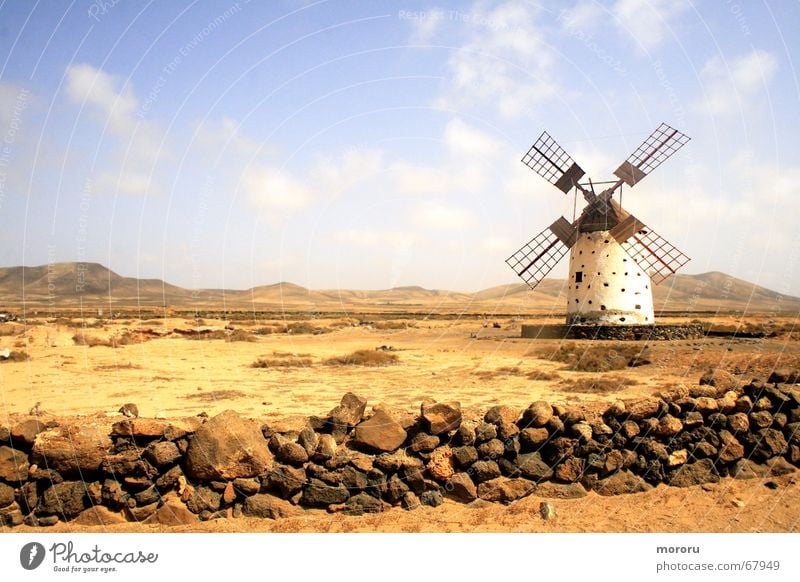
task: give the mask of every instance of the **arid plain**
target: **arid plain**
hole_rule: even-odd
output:
[[[122,403],[136,403],[142,418],[171,418],[218,413],[229,408],[279,430],[301,430],[310,415],[326,414],[349,391],[399,414],[418,414],[421,401],[459,401],[466,419],[479,419],[490,406],[501,404],[522,409],[538,399],[580,407],[589,415],[598,414],[612,402],[694,386],[708,370],[724,370],[745,381],[766,377],[776,368],[800,368],[800,334],[795,329],[800,301],[716,274],[686,278],[668,294],[657,295],[662,311],[660,323],[700,322],[709,334],[700,339],[648,342],[532,340],[519,338],[521,323],[559,323],[560,291],[534,296],[511,287],[469,296],[410,288],[387,291],[380,297],[340,291],[326,302],[294,286],[273,286],[271,302],[233,306],[223,313],[219,302],[205,297],[203,305],[139,306],[101,294],[78,308],[64,297],[52,304],[40,299],[8,307],[17,320],[0,324],[0,344],[23,356],[0,363],[0,421],[10,425],[36,411],[40,418],[74,418],[111,427]],[[174,530],[238,531],[797,531],[800,526],[800,481],[796,473],[767,480],[740,481],[726,478],[719,483],[682,489],[661,485],[644,494],[606,498],[593,494],[575,500],[552,500],[557,517],[545,522],[538,513],[539,501],[534,495],[507,506],[477,502],[469,506],[451,502],[410,512],[395,508],[382,514],[354,517],[314,510],[301,517],[273,521],[244,518],[204,522]],[[126,523],[91,527],[59,523],[54,530],[158,531],[162,526]],[[583,369],[574,362],[589,353],[600,354],[600,363]],[[638,366],[614,365],[617,358]]]

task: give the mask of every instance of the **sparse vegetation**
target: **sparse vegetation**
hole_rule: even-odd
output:
[[[21,362],[29,360],[30,358],[29,354],[23,350],[14,350],[10,351],[9,358],[0,358],[0,363],[5,362]]]
[[[324,363],[327,365],[338,366],[360,366],[375,367],[386,366],[398,363],[399,359],[397,355],[389,352],[374,350],[364,350],[362,349],[343,356],[339,356],[327,359]]]
[[[381,321],[374,321],[369,324],[376,330],[404,330],[410,328],[416,327],[415,323],[404,320],[385,320]]]
[[[100,346],[111,347],[116,347],[143,343],[155,337],[147,333],[140,333],[125,331],[120,334],[115,334],[105,338],[86,334],[81,331],[72,336],[73,342],[77,345],[92,347]]]
[[[260,357],[250,365],[254,368],[279,368],[302,367],[308,367],[312,365],[312,359],[309,357],[304,357],[290,355],[277,357]]]
[[[607,376],[605,377],[596,377],[573,379],[567,379],[560,382],[560,386],[568,391],[593,394],[607,394],[618,391],[625,386],[637,385],[638,383],[635,379],[618,376]]]
[[[114,371],[128,369],[141,369],[141,365],[133,364],[130,362],[126,362],[128,363],[110,364],[100,365],[95,367],[93,371]]]
[[[538,355],[542,358],[567,364],[567,370],[585,372],[604,372],[649,364],[646,355],[647,347],[631,343],[617,343],[609,345],[593,345],[579,344],[575,342],[561,343],[554,352],[548,352]]]
[[[244,391],[228,389],[229,390],[216,390],[208,392],[202,392],[195,394],[187,395],[186,398],[203,402],[214,402],[222,400],[229,400],[242,398],[246,398],[248,396]]]
[[[216,330],[200,330],[182,333],[187,339],[194,340],[224,340],[230,342],[253,342],[258,341],[257,336],[247,331],[238,329],[230,331],[218,329]]]

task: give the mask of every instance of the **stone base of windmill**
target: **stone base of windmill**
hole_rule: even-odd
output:
[[[522,324],[521,338],[534,339],[612,340],[621,341],[663,341],[700,338],[704,336],[703,326],[699,324],[667,325],[652,324],[648,325],[629,325],[575,324],[571,325],[563,324],[556,324],[534,325]]]

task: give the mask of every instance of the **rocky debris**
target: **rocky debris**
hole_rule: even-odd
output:
[[[281,462],[297,466],[301,466],[309,460],[308,454],[305,448],[298,443],[283,439],[275,451],[276,458]]]
[[[325,483],[317,479],[311,479],[309,484],[304,487],[301,500],[301,504],[313,507],[325,507],[329,505],[343,503],[349,499],[350,495],[346,487],[342,485],[332,486]]]
[[[522,476],[537,482],[551,479],[553,476],[553,471],[549,464],[544,461],[539,452],[520,454],[517,460],[517,465]]]
[[[756,438],[756,446],[753,455],[756,459],[766,460],[773,457],[785,454],[787,451],[787,443],[782,432],[775,429],[765,428],[758,431]]]
[[[407,433],[400,424],[396,421],[386,412],[381,410],[376,412],[367,420],[362,422],[355,427],[353,438],[355,443],[380,452],[393,452],[402,446],[406,439]]]
[[[626,404],[626,410],[624,414],[629,419],[637,422],[648,418],[657,416],[664,404],[663,401],[657,398],[647,397]]]
[[[284,465],[275,465],[267,474],[266,485],[271,488],[275,489],[280,493],[282,497],[287,499],[302,489],[305,484],[307,479],[306,473],[303,469]]]
[[[303,514],[303,509],[294,505],[289,502],[269,494],[257,494],[245,499],[242,509],[243,515],[250,517],[256,517],[274,519],[293,517],[299,516]]]
[[[719,453],[719,459],[724,463],[731,463],[743,457],[745,453],[744,447],[736,438],[733,434],[726,430],[719,431],[720,445],[718,449]]]
[[[336,504],[328,506],[328,511],[333,512],[340,511],[348,515],[362,515],[366,513],[378,513],[386,510],[386,505],[379,499],[365,493],[360,493],[353,496],[344,504]]]
[[[519,441],[523,448],[530,451],[534,451],[548,441],[549,434],[546,428],[526,428],[520,431]]]
[[[501,476],[501,472],[497,463],[492,460],[481,460],[473,464],[469,471],[472,476],[474,481],[478,483],[494,479]]]
[[[538,401],[531,404],[522,414],[521,424],[523,428],[537,428],[544,427],[549,422],[553,415],[553,410],[550,404],[545,401]]]
[[[191,433],[196,432],[203,423],[203,419],[199,417],[188,417],[181,419],[169,421],[159,419],[131,418],[120,421],[113,424],[111,432],[112,437],[132,437],[144,439],[153,439],[164,438],[168,440],[177,440]]]
[[[182,456],[176,444],[171,441],[160,441],[152,443],[146,447],[143,455],[149,462],[157,467],[163,467],[171,465],[175,462]]]
[[[702,385],[708,385],[716,388],[719,393],[736,390],[739,387],[740,383],[730,372],[722,369],[715,369],[707,371],[700,379],[698,384]]]
[[[652,487],[640,477],[627,470],[620,471],[609,477],[599,480],[593,488],[599,495],[607,496],[638,493],[649,491]]]
[[[0,446],[0,479],[10,483],[24,482],[28,476],[29,464],[27,455],[19,450],[6,446]]]
[[[1,482],[0,483],[0,508],[4,508],[8,506],[15,501],[15,494],[13,488]]]
[[[86,498],[87,494],[86,485],[82,482],[77,482],[72,481],[55,484],[44,490],[40,500],[36,511],[44,515],[56,515],[65,521],[77,517],[86,507]]]
[[[228,410],[210,419],[196,431],[187,451],[185,471],[190,477],[200,480],[230,479],[255,476],[269,469],[274,461],[258,425],[254,421],[243,418],[233,411]]]
[[[457,473],[448,480],[444,488],[448,497],[464,503],[468,503],[477,499],[478,495],[476,486],[467,473]]]
[[[575,423],[570,426],[570,433],[581,441],[586,442],[592,440],[593,434],[593,430],[591,426],[587,423],[581,421]]]
[[[472,446],[462,446],[453,448],[453,456],[458,466],[463,469],[467,469],[480,458],[477,449]]]
[[[451,402],[447,403],[423,403],[421,407],[421,416],[426,425],[428,432],[432,435],[438,435],[450,432],[460,428],[462,420],[462,416],[460,403],[456,402]]]
[[[683,428],[683,423],[677,418],[669,414],[667,414],[660,419],[654,431],[656,435],[664,437],[672,437],[678,434]]]
[[[73,523],[84,526],[103,526],[119,524],[126,521],[122,514],[118,512],[114,512],[101,505],[94,505],[81,512],[75,519]]]
[[[705,416],[718,411],[719,407],[716,399],[711,397],[702,396],[695,398],[695,404],[696,410]]]
[[[360,397],[352,393],[348,393],[343,396],[339,405],[330,411],[328,422],[334,437],[339,441],[346,435],[350,428],[354,427],[362,421],[366,408],[367,400]]]
[[[320,434],[318,438],[318,444],[315,452],[313,456],[315,460],[324,461],[332,458],[336,454],[337,444],[334,438],[328,434]]]
[[[554,473],[555,478],[560,481],[570,483],[578,481],[583,474],[585,461],[581,458],[577,457],[569,457],[556,466]]]
[[[412,439],[408,448],[413,452],[417,453],[422,452],[430,452],[437,448],[440,444],[440,439],[439,437],[422,432],[415,435]]]
[[[480,483],[477,489],[478,498],[488,501],[506,503],[510,503],[536,492],[536,484],[529,480],[522,478],[510,478],[502,476]]]
[[[221,502],[221,494],[208,487],[202,486],[198,486],[191,494],[186,503],[187,508],[195,514],[199,514],[205,511],[215,511],[219,509]]]
[[[422,505],[433,507],[438,507],[444,503],[444,498],[440,490],[428,490],[420,495],[420,501]]]
[[[37,434],[47,429],[48,427],[45,423],[35,418],[31,418],[18,423],[11,428],[10,433],[12,439],[19,443],[23,443],[29,446],[33,445]]]
[[[681,466],[669,480],[669,485],[680,487],[686,487],[708,483],[718,483],[720,478],[715,468],[713,462],[709,459],[703,459],[698,461]]]
[[[480,444],[477,448],[478,453],[480,458],[485,459],[496,459],[502,456],[506,449],[503,442],[499,439],[492,439]]]

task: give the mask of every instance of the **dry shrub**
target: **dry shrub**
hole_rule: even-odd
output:
[[[0,363],[5,362],[19,362],[28,361],[30,358],[29,354],[23,350],[14,350],[10,352],[9,358],[0,358]]]
[[[250,367],[257,368],[278,368],[301,367],[307,367],[311,366],[312,362],[311,358],[307,357],[298,357],[290,356],[288,357],[279,357],[273,358],[261,357],[252,363]]]
[[[350,366],[352,365],[374,367],[385,366],[398,363],[399,359],[397,355],[389,352],[374,350],[364,350],[362,349],[343,356],[339,356],[327,359],[324,363],[327,365],[344,366]]]
[[[232,331],[222,330],[200,330],[182,333],[187,339],[194,340],[224,340],[230,342],[255,342],[258,340],[257,336],[244,330],[237,329]]]
[[[233,331],[227,336],[226,340],[230,342],[239,342],[243,341],[248,342],[253,342],[257,341],[257,337],[253,334],[249,332],[242,330],[237,329]]]
[[[370,323],[374,330],[404,330],[404,329],[416,327],[416,323],[403,320],[399,321],[393,320],[389,320],[385,321],[377,321]]]
[[[72,337],[73,342],[77,345],[92,347],[100,346],[111,347],[112,343],[110,339],[88,335],[81,332],[74,335]]]
[[[93,371],[114,371],[126,369],[141,369],[141,366],[130,362],[126,363],[114,364],[107,364],[96,366]]]
[[[559,384],[566,390],[570,390],[575,392],[595,394],[607,394],[621,390],[625,387],[638,384],[637,380],[618,376],[608,376],[606,377],[601,377],[570,379],[564,380]]]
[[[245,392],[238,390],[218,390],[187,395],[186,398],[203,402],[213,402],[223,400],[228,400],[232,399],[245,398],[248,396]]]
[[[562,377],[558,373],[545,371],[537,371],[539,370],[528,373],[526,376],[528,379],[542,381],[553,381],[558,380]]]
[[[555,352],[550,352],[540,355],[545,359],[566,363],[568,370],[586,372],[604,372],[647,364],[646,353],[647,348],[635,344],[625,343],[617,343],[609,345],[589,345],[583,346],[574,342],[570,342],[559,345]]]
[[[284,333],[295,334],[310,334],[317,335],[326,333],[331,330],[324,327],[320,327],[312,324],[312,323],[304,321],[299,321],[297,322],[293,322],[285,326],[285,330]]]

